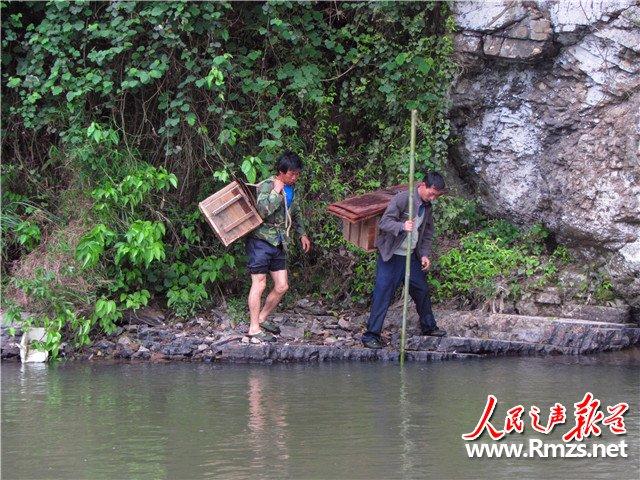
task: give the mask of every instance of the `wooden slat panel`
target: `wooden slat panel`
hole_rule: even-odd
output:
[[[343,237],[349,242],[369,252],[374,251],[375,249],[375,243],[377,236],[378,224],[380,217],[379,216],[358,222],[350,222],[343,218]]]
[[[212,217],[217,215],[219,214],[226,209],[231,205],[244,197],[241,196],[243,195],[237,194],[229,200],[224,203],[215,209],[211,214]]]
[[[253,216],[253,212],[250,212],[241,217],[228,225],[224,227],[224,232],[227,233],[234,229],[235,228],[249,219]]]
[[[374,217],[382,213],[387,207],[392,197],[399,192],[407,189],[407,185],[398,185],[379,190],[362,195],[346,199],[340,202],[336,202],[328,206],[329,213],[348,220],[352,222],[356,222]]]
[[[239,181],[234,181],[198,204],[199,208],[222,243],[227,247],[234,241],[250,232],[263,222],[254,206],[254,199],[246,188]]]

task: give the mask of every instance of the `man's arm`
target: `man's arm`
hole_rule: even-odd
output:
[[[417,247],[420,257],[429,257],[431,253],[432,242],[434,235],[434,222],[431,208],[428,208],[425,212],[425,222],[424,233],[420,243]]]
[[[379,228],[380,230],[391,234],[395,236],[398,236],[400,232],[404,230],[404,220],[401,216],[404,210],[401,206],[399,201],[401,194],[396,194],[391,200],[387,208],[379,221]]]
[[[290,209],[290,213],[294,228],[300,237],[307,235],[306,232],[306,225],[301,214],[301,211],[299,207],[298,201],[294,201]]]
[[[256,203],[257,210],[259,214],[263,219],[269,216],[279,208],[284,200],[282,194],[276,193],[273,189],[273,181],[265,181],[259,185]]]

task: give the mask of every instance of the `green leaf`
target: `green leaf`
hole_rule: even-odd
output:
[[[196,115],[192,112],[191,112],[187,114],[186,119],[189,126],[194,126],[196,122]]]
[[[253,165],[250,159],[245,159],[241,165],[241,171],[247,175],[249,171],[253,168]]]
[[[395,63],[400,66],[404,64],[408,56],[408,54],[404,53],[400,53],[396,56],[395,61]]]
[[[297,122],[293,117],[287,116],[288,117],[283,117],[280,121],[281,124],[291,128],[295,128],[299,127]]]

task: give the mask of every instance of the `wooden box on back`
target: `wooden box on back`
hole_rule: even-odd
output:
[[[376,216],[368,219],[357,222],[351,222],[348,220],[343,218],[343,237],[349,242],[369,252],[374,251],[375,249],[375,242],[377,237],[378,227],[380,216]]]
[[[199,208],[222,243],[226,246],[255,229],[263,222],[256,209],[254,199],[249,190],[241,181],[234,181],[198,204]]]
[[[369,252],[374,251],[378,230],[378,222],[395,194],[407,189],[407,185],[398,185],[349,198],[329,205],[328,212],[342,219],[343,223],[343,237],[349,242]]]

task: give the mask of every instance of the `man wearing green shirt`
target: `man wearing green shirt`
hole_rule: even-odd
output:
[[[294,200],[295,194],[294,185],[298,179],[302,169],[302,161],[295,153],[287,151],[277,159],[277,174],[261,182],[257,189],[257,210],[263,220],[262,224],[246,238],[246,250],[248,257],[248,268],[251,275],[252,284],[248,299],[250,315],[250,326],[248,335],[253,343],[271,342],[276,340],[272,333],[279,334],[279,327],[266,319],[277,305],[288,289],[288,275],[286,267],[286,251],[292,227],[299,234],[304,252],[310,252],[311,242],[306,234],[304,222],[300,213],[299,204]],[[266,286],[268,272],[271,276],[274,286],[267,296],[264,304],[261,308],[261,299]]]

